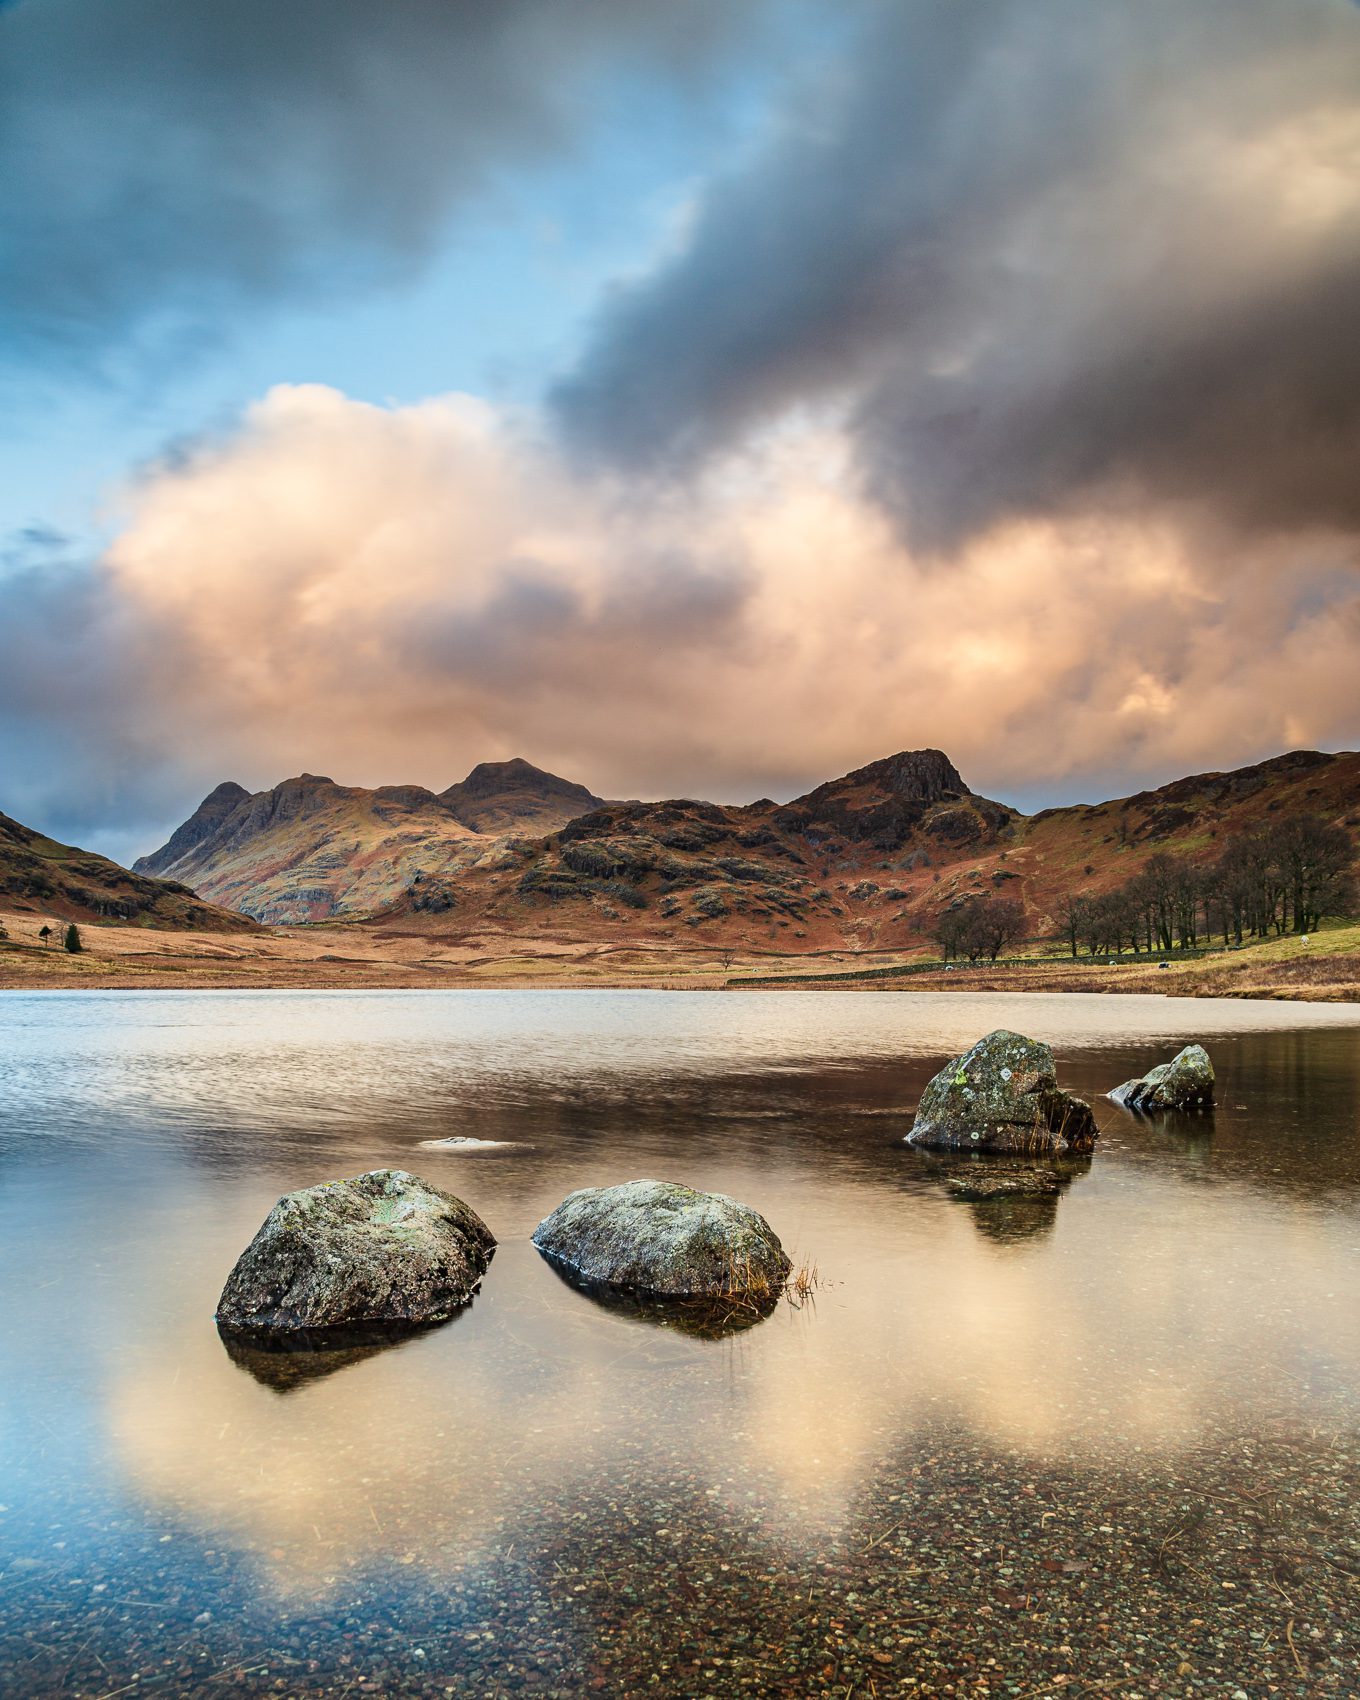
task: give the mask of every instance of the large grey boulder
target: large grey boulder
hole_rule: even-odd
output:
[[[699,1192],[681,1185],[653,1180],[639,1180],[608,1188],[584,1189],[571,1193],[536,1229],[532,1239],[542,1252],[585,1282],[665,1297],[720,1299],[740,1297],[756,1300],[777,1297],[792,1268],[776,1234],[758,1212],[722,1194]]]
[[[945,1066],[925,1087],[908,1141],[925,1148],[1035,1154],[1054,1154],[1091,1151],[1099,1132],[1089,1104],[1058,1088],[1052,1051],[1046,1044],[1006,1030],[996,1030],[977,1042],[971,1049]]]
[[[1111,1099],[1126,1108],[1139,1111],[1179,1110],[1184,1111],[1213,1108],[1215,1075],[1208,1053],[1198,1043],[1183,1048],[1170,1062],[1156,1066],[1143,1077],[1125,1083],[1109,1093]]]
[[[282,1196],[231,1272],[218,1303],[218,1326],[262,1335],[294,1331],[345,1331],[380,1325],[420,1325],[446,1320],[467,1303],[486,1270],[495,1242],[490,1230],[468,1205],[405,1171],[388,1169],[304,1189]]]

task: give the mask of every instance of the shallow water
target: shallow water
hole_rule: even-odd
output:
[[[0,1689],[7,1693],[224,1692],[646,1694],[984,1692],[1355,1692],[1360,1631],[1360,1008],[1129,998],[890,993],[684,994],[583,992],[0,994]],[[404,1343],[309,1360],[229,1356],[211,1321],[223,1277],[281,1191],[380,1165],[407,1167],[470,1201],[501,1241],[480,1295],[453,1324]],[[823,1281],[813,1301],[714,1342],[604,1307],[562,1282],[527,1241],[535,1224],[572,1188],[646,1175],[728,1192],[758,1207]],[[1052,1042],[1064,1083],[1094,1100],[1103,1133],[1093,1162],[1056,1198],[967,1204],[948,1193],[940,1165],[901,1144],[919,1089],[945,1058],[1002,1024]],[[1193,1037],[1208,1043],[1219,1074],[1214,1116],[1138,1121],[1099,1096]]]

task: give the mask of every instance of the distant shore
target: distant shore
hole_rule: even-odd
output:
[[[162,930],[123,926],[83,926],[78,955],[38,939],[38,916],[0,910],[0,990],[234,989],[315,990],[581,987],[692,990],[1101,992],[1360,1003],[1360,922],[1328,928],[1307,943],[1290,936],[1196,959],[1169,959],[1165,968],[1148,955],[1092,958],[1035,957],[1012,965],[970,964],[933,967],[899,952],[831,951],[793,955],[739,947],[721,950],[661,939],[608,941],[536,940],[508,934],[455,939],[341,923],[233,934]]]

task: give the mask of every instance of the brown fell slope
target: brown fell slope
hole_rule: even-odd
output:
[[[218,932],[252,932],[256,929],[245,916],[204,902],[184,885],[132,873],[100,855],[56,842],[0,813],[0,908],[18,915],[34,917],[34,926],[60,921],[113,922],[142,927]]]

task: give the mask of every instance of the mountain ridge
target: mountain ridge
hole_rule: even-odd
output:
[[[163,867],[208,898],[270,922],[370,917],[374,926],[572,936],[667,935],[692,928],[700,939],[762,936],[774,948],[924,948],[940,909],[988,890],[1017,899],[1034,929],[1050,928],[1063,895],[1124,879],[1160,848],[1208,857],[1218,834],[1286,812],[1313,811],[1360,826],[1360,755],[1294,750],[1242,768],[1191,775],[1124,798],[1024,812],[974,792],[944,751],[899,751],[820,784],[790,801],[724,805],[696,799],[611,802],[522,760],[478,764],[465,780],[439,794],[418,786],[346,787],[308,773],[236,802],[229,781],[204,800],[210,820],[186,822],[160,851],[136,865]],[[177,841],[190,846],[177,862],[162,861]]]
[[[1127,881],[1160,851],[1212,861],[1230,835],[1295,815],[1314,814],[1353,830],[1360,827],[1360,754],[1293,751],[1241,769],[1192,775],[1124,798],[1047,809],[1030,816],[975,793],[939,751],[915,751],[873,762],[784,804],[721,805],[691,800],[605,805],[539,840],[485,859],[442,887],[426,882],[373,917],[373,926],[490,939],[500,932],[531,935],[550,943],[630,935],[640,940],[693,936],[716,947],[737,944],[782,952],[885,949],[925,952],[941,912],[984,894],[1001,894],[1020,904],[1030,937],[1054,936],[1062,901],[1075,894],[1097,895]]]
[[[508,761],[479,763],[466,778],[438,793],[414,784],[357,787],[340,785],[327,776],[304,772],[254,794],[228,780],[216,787],[162,846],[133,863],[133,871],[177,879],[204,897],[273,925],[365,913],[389,901],[419,877],[445,874],[472,863],[500,841],[518,835],[540,836],[601,801],[585,788],[517,758]]]

